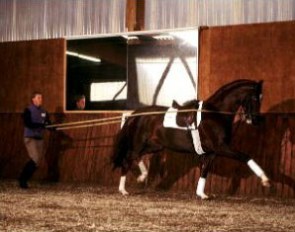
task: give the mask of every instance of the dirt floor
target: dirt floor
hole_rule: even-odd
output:
[[[203,201],[196,199],[192,193],[187,194],[181,193],[158,192],[146,190],[132,189],[133,194],[127,197],[120,196],[114,188],[110,188],[77,184],[50,184],[33,183],[30,190],[20,190],[15,181],[2,181],[0,183],[0,231],[129,231],[227,231],[250,231],[257,232],[261,231],[278,232],[295,231],[295,199],[255,198],[219,196],[209,201]]]

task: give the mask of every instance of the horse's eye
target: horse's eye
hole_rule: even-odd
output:
[[[252,96],[251,100],[252,99],[254,101],[259,101],[258,97],[256,96]]]

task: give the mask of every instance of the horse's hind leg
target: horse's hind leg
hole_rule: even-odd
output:
[[[129,161],[127,165],[124,165],[121,169],[121,174],[119,186],[119,192],[124,196],[129,194],[126,190],[126,176],[128,172],[129,171],[132,164],[132,161]],[[147,168],[142,160],[138,163],[141,174],[137,179],[138,182],[143,182],[146,178],[148,174]]]
[[[126,180],[126,175],[122,175],[120,178],[119,191],[123,196],[124,194],[124,196],[129,194],[126,190],[125,186]]]
[[[203,159],[201,168],[200,177],[198,181],[196,192],[196,195],[202,199],[203,200],[205,200],[209,198],[209,196],[205,194],[205,189],[206,179],[208,175],[208,173],[210,169],[214,158],[215,158],[215,153],[214,155],[213,153],[208,155],[206,154],[202,156],[204,157],[200,157]]]
[[[131,159],[130,161],[129,159],[126,164],[124,164],[121,168],[121,174],[119,186],[119,191],[123,196],[124,194],[124,196],[129,194],[126,190],[126,176],[131,167],[132,163]]]
[[[139,170],[140,168],[141,175],[138,176],[137,181],[140,183],[144,182],[146,179],[148,175],[148,171],[145,164],[144,163],[142,159],[138,162]]]
[[[144,155],[145,154],[153,153],[153,154],[158,152],[162,150],[163,150],[163,145],[162,145],[158,142],[155,140],[149,140],[144,143],[144,150],[139,151],[138,153],[141,154],[140,157]],[[138,166],[140,170],[141,174],[141,175],[138,176],[137,181],[141,183],[145,181],[148,175],[148,170],[142,159],[140,159],[138,163]]]

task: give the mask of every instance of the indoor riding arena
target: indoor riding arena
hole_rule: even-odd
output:
[[[295,0],[70,0],[0,0],[0,97],[0,231],[183,231],[212,231],[295,232],[295,21]]]

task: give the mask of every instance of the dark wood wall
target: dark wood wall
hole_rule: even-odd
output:
[[[233,138],[232,146],[250,154],[263,167],[274,183],[274,187],[271,191],[263,189],[260,184],[260,180],[244,165],[224,159],[217,159],[207,183],[206,191],[219,194],[266,195],[289,197],[294,197],[295,162],[294,153],[295,146],[294,133],[295,121],[290,113],[294,111],[294,62],[295,58],[294,47],[295,24],[286,23],[205,28],[200,33],[200,48],[199,99],[205,99],[222,85],[232,80],[240,78],[261,79],[265,80],[264,91],[264,99],[262,108],[265,115],[265,121],[258,128],[247,125],[236,125]],[[2,58],[0,66],[2,71],[1,82],[5,84],[5,90],[1,89],[1,95],[4,100],[1,105],[0,144],[0,178],[17,178],[22,166],[27,158],[22,139],[23,127],[20,113],[28,102],[30,92],[36,88],[40,88],[46,100],[44,104],[50,112],[53,122],[66,122],[109,117],[120,115],[115,113],[62,113],[64,92],[65,58],[64,54],[65,46],[64,40],[22,42],[23,49],[19,44],[17,50],[13,44],[10,61],[19,65],[10,65]],[[115,136],[121,125],[115,124],[104,126],[54,132],[47,132],[46,137],[46,158],[34,178],[44,180],[90,182],[108,186],[117,186],[119,179],[119,171],[113,171],[110,162]],[[150,167],[150,177],[148,183],[149,188],[163,189],[174,191],[189,191],[194,194],[199,172],[196,159],[193,155],[188,155],[164,152],[158,155],[145,157]],[[131,185],[137,186],[135,181],[138,170],[135,166],[133,172],[128,175],[127,187]],[[0,50],[10,54],[9,44],[0,44]],[[27,55],[19,55],[23,50],[27,50]],[[44,60],[41,54],[51,54]],[[35,58],[31,58],[30,54],[36,54]],[[278,114],[274,112],[283,112],[289,114]],[[23,78],[21,82],[13,79]],[[38,52],[34,49],[43,50]]]
[[[44,94],[44,103],[49,112],[56,112],[57,109],[62,112],[64,101],[64,88],[65,60],[65,39],[54,39],[52,40],[40,40],[32,41],[10,42],[0,43],[0,67],[1,71],[0,76],[1,83],[0,96],[3,101],[0,105],[0,113],[11,113],[22,112],[24,108],[30,101],[32,92],[39,91]]]
[[[206,28],[201,28],[200,39],[200,55],[199,88],[200,98],[205,98],[218,89],[222,85],[237,78],[244,78],[258,80],[264,80],[264,85],[265,89],[263,99],[262,112],[270,111],[272,107],[295,97],[295,91],[294,87],[295,81],[295,67],[294,63],[295,51],[294,47],[295,41],[295,21],[291,22],[247,25]],[[295,112],[295,104],[287,108],[283,108],[277,109],[287,112]]]

